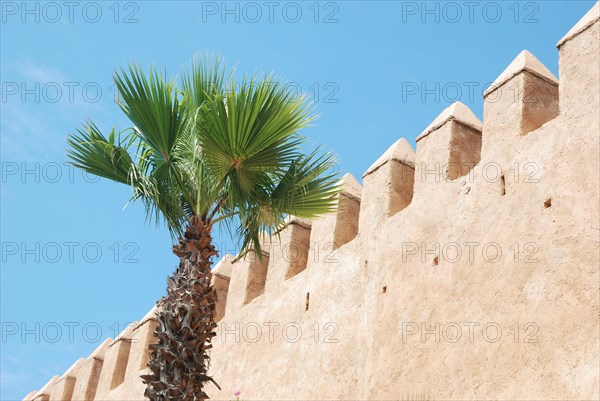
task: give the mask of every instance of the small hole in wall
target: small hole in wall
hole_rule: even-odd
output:
[[[439,263],[439,259],[437,255],[433,260],[434,267],[435,265],[436,267]]]
[[[383,286],[382,291],[382,292],[384,295],[387,291],[387,286]]]
[[[500,183],[501,185],[501,196],[504,196],[506,193],[505,176],[503,175],[501,175]]]
[[[308,292],[306,295],[306,298],[305,311],[308,311],[309,307],[310,298],[310,294]]]
[[[549,198],[544,202],[544,208],[548,208],[552,206],[552,200],[553,199]]]

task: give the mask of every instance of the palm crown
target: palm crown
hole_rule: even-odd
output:
[[[132,199],[143,201],[149,218],[156,221],[164,220],[173,237],[181,236],[190,218],[195,216],[210,224],[222,222],[241,240],[243,250],[254,248],[260,250],[259,234],[276,232],[285,221],[287,215],[310,218],[333,210],[338,189],[336,175],[332,170],[335,161],[332,155],[317,149],[305,155],[302,150],[303,138],[296,133],[313,120],[309,103],[272,76],[246,77],[237,88],[233,70],[227,71],[218,57],[194,58],[190,71],[182,76],[179,87],[154,68],[145,73],[135,64],[115,73],[114,78],[118,92],[118,104],[134,126],[118,133],[113,129],[107,138],[93,122],[87,122],[70,137],[68,155],[74,165],[90,173],[129,185],[133,188]]]

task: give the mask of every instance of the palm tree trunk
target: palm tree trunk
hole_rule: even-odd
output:
[[[212,243],[211,225],[198,216],[194,216],[186,228],[184,238],[179,238],[179,244],[173,246],[173,251],[180,259],[179,266],[168,280],[167,295],[159,301],[158,325],[153,335],[159,339],[156,344],[151,345],[151,356],[148,365],[152,373],[141,377],[147,387],[144,395],[151,401],[197,401],[209,399],[202,387],[209,381],[215,382],[207,374],[210,359],[207,352],[212,347],[211,341],[215,335],[215,297],[211,282],[211,258],[218,255]]]

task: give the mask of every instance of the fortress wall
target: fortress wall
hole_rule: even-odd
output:
[[[424,396],[433,399],[595,399],[599,398],[599,226],[600,117],[599,3],[558,43],[560,83],[529,51],[519,54],[484,95],[484,122],[479,121],[465,105],[456,102],[441,113],[417,138],[416,153],[404,139],[399,139],[363,174],[363,188],[350,174],[343,177],[338,211],[311,222],[292,218],[279,236],[263,240],[263,259],[251,253],[237,262],[229,254],[215,266],[213,283],[217,293],[218,336],[214,338],[211,373],[224,390],[209,385],[208,392],[213,399],[231,399],[234,391],[241,390],[243,399],[394,399]],[[144,387],[138,375],[143,374],[156,321],[152,310],[136,325],[130,326],[115,340],[106,341],[88,358],[79,360],[64,376],[52,378],[42,390],[28,394],[25,400],[143,400]]]
[[[387,236],[395,235],[399,243],[424,243],[415,256],[405,251],[406,263],[398,260],[401,254],[396,247],[381,245],[375,252],[374,274],[388,283],[386,295],[394,297],[395,305],[373,295],[379,301],[373,308],[373,322],[395,322],[373,328],[371,342],[377,343],[377,352],[370,353],[367,386],[357,398],[383,399],[407,389],[425,390],[435,399],[517,399],[525,396],[537,399],[598,399],[598,203],[598,125],[598,39],[597,22],[579,35],[589,35],[597,40],[580,39],[592,47],[585,54],[595,54],[595,60],[588,60],[595,72],[580,77],[586,82],[583,97],[590,99],[586,112],[572,118],[548,111],[556,101],[556,93],[547,82],[531,81],[546,90],[536,90],[534,99],[548,106],[543,108],[531,107],[514,98],[485,103],[481,160],[468,183],[457,187],[473,187],[470,192],[452,190],[452,182],[442,187],[429,202],[414,203],[382,226],[376,246]],[[497,323],[505,332],[497,343],[475,338],[474,343],[450,342],[451,333],[437,344],[431,333],[421,342],[422,326],[404,342],[401,328],[414,332],[413,322],[426,323],[429,329],[437,323],[451,330],[453,322]],[[500,245],[503,255],[497,263],[481,252],[475,252],[472,264],[463,259],[456,263],[449,244],[470,242]],[[571,59],[562,45],[560,71],[565,71],[564,62],[576,63],[578,59]],[[511,77],[521,85],[532,76],[526,71]],[[516,342],[510,329],[517,321],[521,326],[520,339]],[[501,180],[494,179],[497,165],[505,175],[503,192]],[[538,343],[524,341],[536,326],[537,332]],[[396,369],[385,369],[391,354],[395,354]],[[434,263],[435,257],[445,246],[449,254],[439,257],[439,265]],[[532,120],[541,126],[531,131],[524,130]],[[523,332],[523,326],[529,322],[536,324]],[[417,143],[417,161],[423,151]],[[419,187],[415,185],[415,199],[419,199]],[[421,216],[428,216],[424,225],[419,222]],[[516,243],[520,252],[518,257],[513,250]],[[411,209],[419,206],[420,214]]]

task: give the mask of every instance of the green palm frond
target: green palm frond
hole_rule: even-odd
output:
[[[299,217],[312,218],[335,211],[337,204],[335,197],[341,189],[338,184],[338,174],[333,170],[338,161],[332,154],[322,153],[319,147],[308,155],[300,154],[290,165],[271,194],[270,201],[273,209]]]
[[[81,128],[77,129],[77,134],[72,135],[67,138],[67,142],[70,146],[68,153],[73,165],[91,174],[106,178],[118,182],[125,184],[130,184],[130,174],[135,167],[132,159],[128,151],[131,141],[115,144],[115,133],[113,128],[108,140],[93,122],[86,122]]]
[[[68,139],[69,157],[74,165],[92,174],[130,185],[133,191],[132,199],[144,203],[148,220],[165,223],[174,237],[181,235],[191,216],[199,216],[212,224],[221,223],[241,240],[244,250],[259,247],[261,233],[270,234],[279,231],[289,215],[310,218],[332,211],[336,205],[335,196],[338,192],[337,175],[332,170],[336,159],[319,149],[305,155],[301,149],[305,139],[297,133],[314,119],[310,104],[305,97],[299,97],[291,87],[271,76],[244,78],[240,87],[236,87],[232,70],[227,70],[218,56],[205,55],[194,57],[189,72],[182,75],[180,89],[154,68],[145,72],[135,65],[120,69],[114,76],[120,107],[132,123],[132,128],[119,133],[112,131],[107,139],[92,122],[86,124]]]
[[[295,97],[291,90],[271,77],[260,80],[256,77],[245,80],[237,93],[231,82],[225,99],[218,97],[213,102],[207,103],[200,109],[196,127],[201,141],[207,165],[215,176],[222,179],[230,175],[234,186],[238,188],[242,194],[250,194],[254,182],[261,179],[262,175],[276,172],[297,157],[298,147],[303,139],[297,135],[297,131],[309,124],[313,118],[309,113],[309,106],[304,98]]]
[[[228,71],[222,61],[221,57],[208,54],[196,54],[192,60],[190,72],[184,72],[182,76],[182,92],[185,94],[184,101],[186,109],[193,112],[202,106],[207,102],[213,101],[216,97],[223,97],[226,91],[225,84],[232,77],[234,70]]]
[[[321,154],[321,150],[318,148],[307,155],[299,154],[283,173],[276,177],[271,177],[256,187],[252,197],[246,197],[247,201],[238,205],[239,224],[235,236],[242,239],[241,247],[243,253],[249,249],[256,249],[260,257],[260,234],[272,235],[280,231],[285,225],[290,215],[305,218],[312,218],[335,211],[337,207],[337,201],[336,197],[341,189],[338,175],[333,168],[336,163],[336,158],[329,154]]]
[[[182,235],[188,219],[192,214],[189,205],[183,198],[181,192],[176,186],[162,184],[151,176],[140,176],[132,185],[134,190],[133,201],[137,200],[141,200],[145,207],[147,221],[151,222],[153,221],[157,224],[164,220],[174,240]]]
[[[130,65],[127,70],[121,68],[120,72],[114,74],[114,79],[118,93],[118,103],[123,111],[136,127],[135,131],[139,138],[153,150],[152,156],[157,169],[171,160],[172,151],[185,124],[186,115],[182,111],[175,89],[175,84],[167,80],[165,76],[158,73],[157,69],[150,69],[146,75],[137,65]]]

